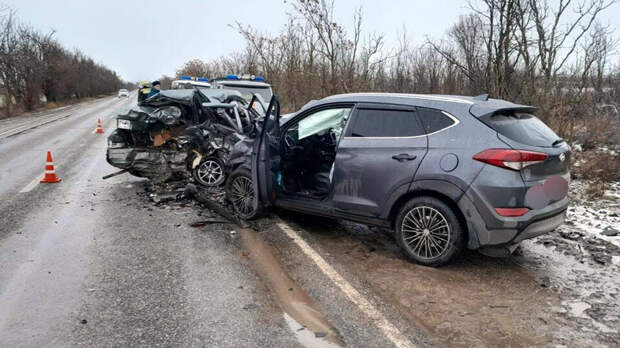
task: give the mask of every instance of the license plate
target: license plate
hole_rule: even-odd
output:
[[[118,119],[117,122],[117,128],[121,129],[125,129],[129,130],[133,128],[132,127],[131,121],[122,119]]]

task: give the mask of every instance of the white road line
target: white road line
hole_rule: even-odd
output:
[[[352,302],[356,304],[363,313],[368,316],[389,340],[397,347],[404,347],[415,348],[416,346],[406,337],[400,331],[400,330],[387,320],[383,315],[330,265],[313,249],[289,226],[283,222],[277,222],[278,227],[286,233],[319,268],[329,279],[339,287]]]
[[[29,192],[37,186],[43,178],[44,177],[44,173],[43,173],[38,176],[31,182],[19,191],[19,193],[25,193]]]

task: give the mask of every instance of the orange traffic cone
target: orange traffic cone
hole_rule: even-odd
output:
[[[61,179],[57,177],[56,176],[51,154],[51,151],[47,151],[47,158],[45,168],[45,174],[43,180],[39,181],[42,183],[57,183],[61,181]]]
[[[102,128],[102,123],[100,118],[98,118],[97,126],[96,131],[95,133],[100,134],[104,133],[103,126]]]

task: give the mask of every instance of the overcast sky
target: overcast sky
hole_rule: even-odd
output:
[[[121,77],[129,81],[152,80],[164,74],[171,75],[186,61],[195,58],[209,60],[244,48],[244,39],[228,25],[238,21],[249,24],[265,32],[277,33],[286,21],[290,7],[281,0],[228,0],[224,1],[202,0],[153,0],[149,1],[125,0],[0,0],[17,10],[19,19],[41,30],[55,30],[57,38],[68,48],[78,48],[88,55],[119,73]],[[405,26],[408,37],[415,43],[422,43],[426,36],[440,38],[460,14],[468,13],[466,0],[336,0],[336,14],[338,19],[348,27],[352,21],[352,10],[362,4],[364,15],[364,28],[366,33],[376,32],[386,35],[386,46],[394,47]],[[611,7],[602,19],[605,24],[620,25],[620,4]]]

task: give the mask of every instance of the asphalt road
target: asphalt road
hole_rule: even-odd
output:
[[[608,346],[620,345],[619,265],[615,262],[601,264],[587,248],[609,254],[612,261],[620,256],[620,248],[572,237],[578,226],[570,226],[539,241],[527,242],[518,254],[508,259],[492,259],[470,252],[450,265],[438,269],[419,266],[405,261],[388,232],[352,223],[277,212],[244,228],[228,223],[214,223],[191,228],[192,222],[218,216],[192,201],[155,204],[148,199],[149,182],[126,174],[102,181],[102,176],[118,170],[105,163],[106,138],[115,125],[114,114],[136,103],[134,93],[129,99],[103,98],[60,109],[0,121],[0,347],[190,347],[385,347]],[[62,181],[56,184],[39,184],[48,150],[52,151],[56,172]],[[97,118],[102,118],[106,134],[94,134]],[[607,207],[618,203],[614,197]]]
[[[200,207],[153,206],[143,196],[145,181],[126,174],[103,181],[101,177],[116,170],[105,162],[106,137],[115,125],[114,116],[119,109],[131,106],[135,100],[133,93],[129,99],[105,98],[62,109],[0,122],[0,281],[0,347],[132,346],[275,347],[319,346],[393,346],[394,342],[343,293],[337,290],[327,277],[314,270],[307,274],[320,283],[320,293],[308,294],[289,277],[283,296],[277,296],[280,278],[286,271],[268,262],[262,269],[256,267],[265,251],[254,250],[254,245],[244,245],[237,227],[229,224],[215,224],[200,228],[189,227],[188,223],[209,214]],[[52,151],[56,173],[62,180],[59,184],[38,184],[44,168],[46,150]],[[406,343],[429,342],[398,316],[392,319],[409,338]],[[335,339],[323,338],[327,332],[312,332],[302,326],[312,327],[315,311],[325,320],[326,331],[332,327]],[[295,308],[302,304],[300,323],[286,314],[283,308]],[[93,134],[98,118],[102,118],[105,134]],[[286,298],[289,291],[302,293],[303,297]],[[304,302],[313,302],[309,311]],[[312,316],[304,319],[304,310]]]

